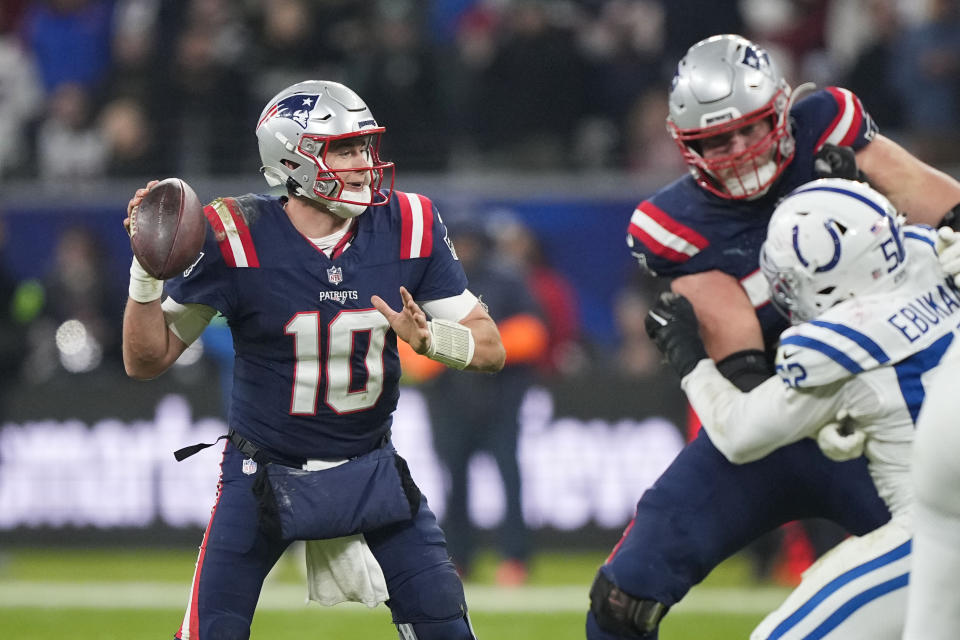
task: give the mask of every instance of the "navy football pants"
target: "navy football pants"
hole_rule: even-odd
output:
[[[208,640],[247,638],[263,580],[289,544],[265,535],[260,531],[257,502],[251,490],[255,475],[244,475],[241,468],[244,457],[228,440],[224,453],[217,501],[201,546],[186,615],[176,638]],[[444,535],[424,497],[418,513],[412,520],[388,526],[364,534],[369,547],[382,568],[390,595],[389,605],[395,623],[429,623],[462,619],[465,608],[462,584],[447,554]]]
[[[637,598],[654,600],[672,607],[719,563],[765,533],[791,521],[808,518],[825,518],[838,524],[852,534],[862,535],[889,521],[890,513],[877,493],[863,457],[838,464],[825,457],[811,438],[780,448],[761,460],[737,466],[727,461],[702,429],[639,501],[636,514],[601,570],[623,591]],[[592,614],[588,614],[587,638],[604,640],[615,637],[599,630]]]

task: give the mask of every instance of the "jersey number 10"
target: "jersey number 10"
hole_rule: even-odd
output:
[[[362,310],[343,310],[325,327],[321,326],[319,312],[305,312],[296,314],[285,326],[285,334],[294,336],[295,366],[290,413],[294,415],[315,415],[321,379],[326,378],[325,404],[340,414],[357,412],[371,408],[378,400],[383,390],[384,370],[383,353],[389,324],[380,312],[374,309]],[[354,389],[354,380],[360,380],[364,372],[354,370],[360,366],[365,367],[366,381],[360,389]],[[321,347],[326,348],[325,375],[321,375]],[[357,341],[357,334],[368,334],[368,341]],[[358,352],[366,342],[365,354]]]

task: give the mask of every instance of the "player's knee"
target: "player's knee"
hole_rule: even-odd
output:
[[[637,598],[626,593],[618,588],[601,570],[597,574],[590,591],[591,606],[590,611],[592,618],[588,617],[588,635],[592,624],[596,624],[599,630],[617,637],[650,640],[656,638],[659,623],[669,607],[657,601]],[[604,638],[610,636],[597,634],[596,638]]]
[[[390,604],[395,622],[403,640],[471,640],[475,638],[468,618],[462,583],[452,563],[448,561],[437,565],[412,577],[396,589],[392,590]]]
[[[203,625],[205,632],[201,634],[201,637],[207,640],[248,640],[250,636],[250,625],[249,620],[241,616],[226,614],[221,614],[212,617]]]
[[[464,611],[463,616],[453,620],[407,623],[397,624],[400,640],[477,640],[468,616]]]

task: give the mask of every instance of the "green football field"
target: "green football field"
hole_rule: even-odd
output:
[[[0,554],[0,619],[17,640],[122,640],[172,637],[182,617],[195,558],[194,550],[8,550]],[[588,587],[605,552],[543,553],[534,558],[528,586],[502,589],[493,584],[494,558],[485,556],[466,588],[474,626],[481,640],[501,639],[550,640],[582,639]],[[273,640],[350,639],[394,640],[398,636],[385,606],[371,610],[357,604],[328,608],[306,603],[301,559],[294,550],[282,559],[265,585],[253,625],[252,638]],[[787,594],[786,589],[751,583],[744,560],[735,557],[720,567],[671,612],[662,626],[661,640],[724,640],[746,638],[755,624]]]

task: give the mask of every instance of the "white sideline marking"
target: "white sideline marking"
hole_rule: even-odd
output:
[[[0,609],[13,607],[62,608],[113,608],[134,609],[185,608],[190,585],[173,583],[85,582],[0,581]],[[531,586],[515,588],[468,585],[465,589],[470,610],[489,612],[585,612],[588,606],[588,585],[546,586]],[[783,601],[789,590],[772,587],[744,588],[721,588],[703,587],[695,589],[673,610],[690,613],[721,613],[762,614],[773,610]],[[290,610],[306,608],[305,587],[300,585],[269,583],[264,588],[257,609]],[[342,604],[336,610],[362,612],[367,608],[359,604]]]

